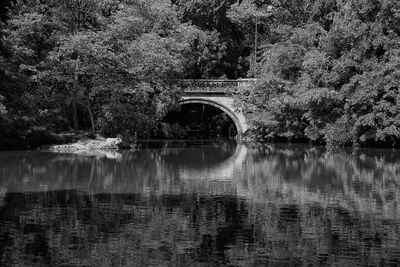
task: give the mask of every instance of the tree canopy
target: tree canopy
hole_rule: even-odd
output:
[[[187,23],[182,23],[179,19],[177,9],[167,0],[138,1],[85,1],[75,0],[53,1],[17,1],[2,32],[2,42],[6,50],[1,56],[2,85],[0,93],[1,136],[16,136],[25,139],[33,135],[72,128],[76,130],[91,128],[94,135],[98,132],[111,136],[122,134],[146,137],[162,135],[163,126],[160,120],[170,109],[176,107],[181,89],[177,85],[177,80],[190,75],[204,77],[208,75],[225,50],[225,46],[220,42],[218,33],[214,31],[206,31]]]
[[[371,142],[378,142],[395,144],[400,137],[399,104],[399,87],[397,82],[399,77],[399,33],[400,5],[398,1],[382,0],[367,1],[363,0],[316,0],[312,1],[296,1],[297,5],[291,5],[292,1],[281,1],[276,5],[271,1],[270,14],[261,22],[269,37],[262,40],[260,58],[253,70],[259,80],[256,87],[237,94],[237,103],[248,114],[253,126],[253,131],[259,138],[283,137],[296,139],[307,139],[335,145],[348,144],[361,144]],[[265,5],[259,5],[259,10],[266,10]],[[243,24],[246,17],[236,19]]]

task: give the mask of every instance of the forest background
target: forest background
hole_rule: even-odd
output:
[[[35,147],[53,141],[54,134],[67,131],[98,133],[108,137],[123,136],[127,138],[173,138],[180,132],[179,127],[162,122],[166,114],[177,107],[183,90],[179,85],[179,79],[217,78],[232,79],[248,77],[258,78],[255,87],[232,93],[236,104],[246,115],[250,125],[247,137],[254,140],[296,140],[335,145],[358,145],[375,144],[398,145],[400,138],[400,1],[396,0],[134,0],[3,0],[0,9],[0,149]]]

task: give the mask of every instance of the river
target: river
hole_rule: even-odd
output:
[[[137,151],[123,151],[92,154],[65,154],[35,151],[0,152],[0,265],[55,266],[306,266],[365,266],[400,266],[400,151],[368,149],[351,152],[327,152],[324,148],[301,145],[245,145],[228,142],[214,142],[146,144]]]

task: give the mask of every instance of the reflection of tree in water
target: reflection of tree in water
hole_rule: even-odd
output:
[[[134,194],[86,196],[76,191],[64,191],[60,192],[23,194],[15,193],[7,195],[6,204],[0,211],[3,219],[0,229],[2,263],[7,263],[14,259],[16,263],[29,265],[35,261],[39,264],[64,265],[76,264],[81,265],[110,265],[121,264],[133,266],[146,265],[153,263],[187,264],[196,261],[226,261],[223,251],[226,249],[226,245],[234,241],[237,233],[246,227],[247,210],[243,201],[233,197],[206,198],[193,195],[167,196],[151,199],[143,199],[141,195]],[[250,230],[245,237],[248,243],[253,242]]]
[[[188,265],[200,262],[218,265],[306,265],[341,264],[345,266],[391,264],[400,264],[400,213],[398,203],[400,194],[399,179],[400,164],[398,152],[366,150],[355,153],[329,153],[317,148],[265,146],[249,149],[246,160],[233,176],[231,183],[205,180],[194,182],[182,181],[178,171],[184,165],[164,155],[179,154],[183,151],[157,149],[125,154],[116,159],[74,156],[25,155],[23,160],[6,160],[0,156],[0,164],[6,168],[0,169],[1,189],[10,191],[39,191],[35,193],[6,193],[0,212],[0,247],[2,263],[10,262],[30,264],[36,259],[38,263],[57,265],[142,265],[155,264]],[[215,193],[215,187],[223,187],[222,193]]]
[[[76,189],[85,190],[90,193],[122,193],[126,192],[145,193],[151,191],[162,193],[180,190],[181,184],[180,169],[189,169],[210,168],[226,160],[234,154],[237,145],[227,142],[220,144],[211,144],[203,146],[185,148],[171,146],[152,149],[145,149],[134,152],[123,151],[115,155],[90,156],[82,155],[35,152],[28,153],[22,152],[11,152],[7,154],[0,154],[0,165],[4,168],[0,168],[0,189],[10,192],[17,191],[27,191],[60,190]]]
[[[365,265],[369,264],[376,265],[381,261],[386,263],[391,259],[398,264],[400,260],[400,227],[399,223],[400,213],[398,202],[400,198],[399,173],[400,167],[399,152],[383,150],[362,150],[354,154],[342,152],[338,153],[329,153],[317,148],[267,146],[255,148],[247,160],[253,164],[246,164],[240,174],[235,179],[239,194],[250,199],[249,209],[254,223],[256,240],[255,247],[267,251],[270,258],[283,259],[289,255],[300,263],[308,262],[318,265],[325,263],[330,264],[344,264],[348,266]]]
[[[268,147],[267,146],[248,153],[252,164],[247,164],[242,171],[244,175],[238,174],[237,182],[238,188],[242,187],[246,190],[268,189],[276,192],[285,190],[299,197],[303,194],[303,200],[309,198],[315,198],[321,202],[333,197],[340,202],[356,205],[359,210],[368,211],[370,207],[365,205],[371,205],[375,208],[380,208],[387,211],[400,212],[397,202],[400,196],[400,182],[399,178],[400,164],[400,153],[388,150],[372,150],[360,151],[355,154],[342,152],[338,153],[329,153],[317,148],[291,147],[290,151],[285,147],[274,146]]]

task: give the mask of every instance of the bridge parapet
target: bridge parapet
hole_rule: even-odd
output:
[[[223,80],[201,79],[187,79],[181,81],[185,93],[189,93],[189,94],[193,93],[212,94],[226,94],[230,90],[234,89],[238,89],[249,86],[254,85],[257,79],[249,79],[227,80]]]

